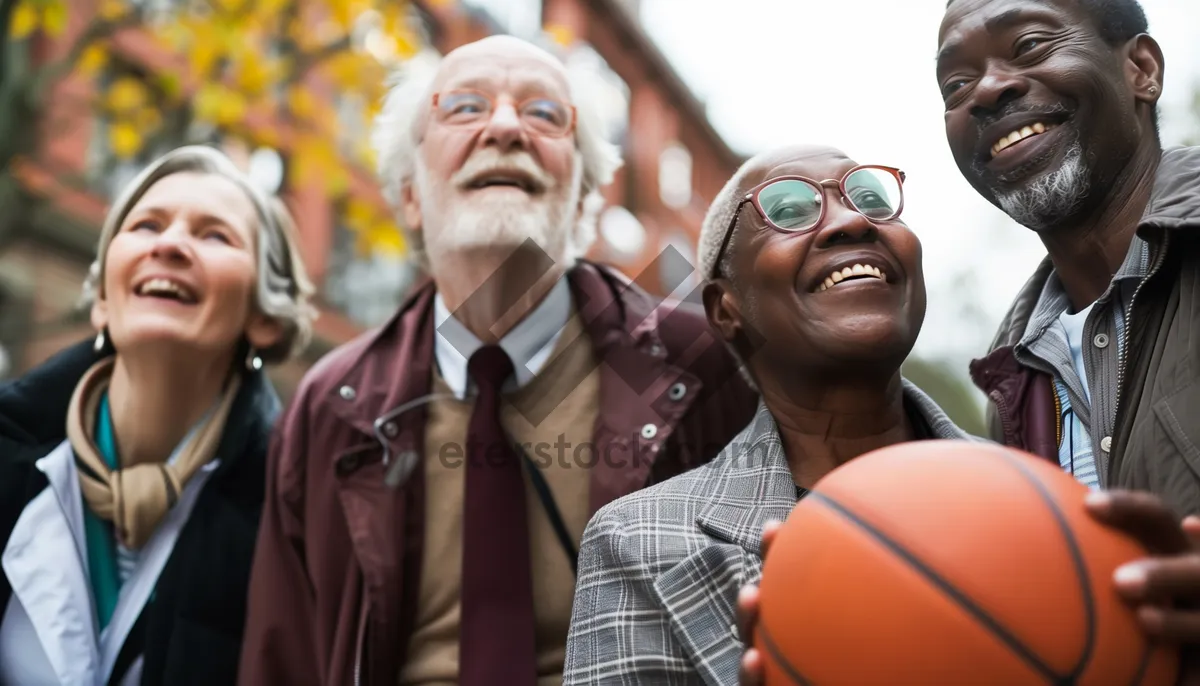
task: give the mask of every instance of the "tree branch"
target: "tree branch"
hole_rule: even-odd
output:
[[[320,47],[308,53],[301,53],[296,56],[294,61],[293,80],[299,80],[310,70],[325,60],[343,52],[349,49],[352,45],[351,37],[347,35],[341,39]]]
[[[19,0],[0,0],[0,56],[7,49],[9,30],[13,13]],[[4,75],[0,72],[0,79]]]
[[[135,26],[141,22],[141,18],[134,10],[115,20],[107,20],[97,17],[91,22],[80,36],[72,45],[66,56],[60,60],[46,65],[39,70],[29,95],[32,105],[40,104],[49,88],[72,71],[82,54],[93,42],[110,37],[118,30]]]

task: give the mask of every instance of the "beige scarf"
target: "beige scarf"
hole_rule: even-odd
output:
[[[240,385],[240,376],[235,374],[226,387],[217,407],[183,447],[177,460],[172,464],[163,463],[144,463],[111,471],[95,445],[95,426],[99,402],[111,379],[114,359],[109,357],[93,366],[78,383],[72,396],[67,417],[67,435],[75,453],[82,495],[87,505],[97,516],[114,524],[118,540],[127,548],[137,551],[147,542],[169,510],[175,505],[184,487],[195,473],[213,458],[218,447],[229,412]]]

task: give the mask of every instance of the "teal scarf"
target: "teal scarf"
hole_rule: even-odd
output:
[[[92,592],[96,607],[100,631],[108,625],[117,604],[121,582],[118,573],[116,543],[112,523],[99,519],[85,503],[83,507],[88,563]],[[119,462],[106,393],[100,398],[95,427],[95,446],[110,469],[118,469]]]

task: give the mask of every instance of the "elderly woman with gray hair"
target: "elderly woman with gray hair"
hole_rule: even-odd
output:
[[[208,147],[183,147],[153,162],[114,203],[101,231],[98,254],[84,289],[97,337],[62,352],[0,390],[0,684],[231,684],[236,680],[250,570],[262,503],[269,436],[281,404],[262,367],[284,361],[305,345],[312,329],[311,286],[295,246],[290,219],[280,202],[266,197],[221,153]]]

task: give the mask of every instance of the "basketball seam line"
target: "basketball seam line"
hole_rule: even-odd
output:
[[[1001,453],[1003,458],[1008,462],[1033,486],[1052,513],[1066,542],[1073,563],[1083,599],[1086,622],[1086,632],[1085,645],[1077,665],[1066,677],[1071,684],[1080,677],[1085,670],[1095,648],[1096,620],[1094,597],[1082,552],[1065,516],[1052,496],[1038,479],[1031,473],[1027,467],[1009,455]]]
[[[956,588],[913,554],[883,533],[825,494],[814,492],[809,496],[823,503],[874,538],[900,557],[937,589],[941,590],[983,625],[991,633],[1005,644],[1032,668],[1054,684],[1062,683],[1064,679],[1056,674],[994,618],[970,600],[965,593]]]
[[[812,686],[812,682],[801,674],[782,653],[771,637],[769,632],[764,625],[760,624],[756,629],[761,637],[767,650],[774,658],[776,664],[795,682],[797,686]]]
[[[1145,678],[1146,674],[1149,670],[1149,666],[1153,655],[1153,646],[1148,640],[1144,647],[1142,660],[1134,679],[1131,683],[1131,686],[1140,686]]]

